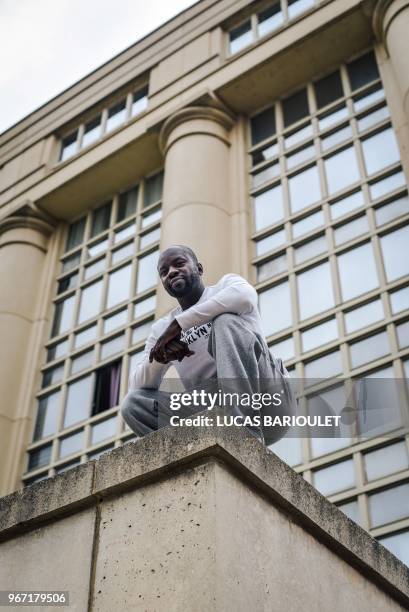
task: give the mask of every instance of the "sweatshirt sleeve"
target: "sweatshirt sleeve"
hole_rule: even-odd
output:
[[[154,360],[150,364],[149,359],[150,349],[154,346],[158,337],[153,327],[149,336],[146,342],[142,357],[140,361],[137,365],[134,371],[130,373],[128,384],[128,390],[132,391],[140,389],[158,389],[166,372],[171,364],[162,364]]]
[[[176,315],[175,317],[182,329],[184,331],[194,326],[198,326],[206,323],[212,320],[220,314],[228,312],[239,315],[257,308],[257,293],[253,287],[243,278],[238,275],[230,274],[223,277],[216,286],[216,289],[220,287],[212,297],[202,302],[197,303],[181,313]]]

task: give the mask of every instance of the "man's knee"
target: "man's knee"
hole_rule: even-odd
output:
[[[212,324],[212,329],[215,331],[222,330],[235,325],[241,325],[242,321],[241,317],[237,314],[228,312],[229,313],[223,313],[218,315],[213,319]]]

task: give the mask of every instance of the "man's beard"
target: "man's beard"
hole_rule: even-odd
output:
[[[190,277],[183,276],[180,280],[184,282],[177,283],[176,281],[176,287],[170,284],[169,288],[168,293],[174,297],[178,298],[183,296],[189,294],[193,288],[195,284],[195,276],[188,276]],[[177,285],[180,284],[178,289]]]

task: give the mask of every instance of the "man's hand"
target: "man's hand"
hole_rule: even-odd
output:
[[[189,350],[187,343],[181,341],[180,338],[182,329],[175,318],[158,339],[155,345],[150,351],[149,360],[152,363],[154,359],[160,363],[166,364],[168,362],[176,359],[180,361],[185,357],[194,354],[193,352]]]

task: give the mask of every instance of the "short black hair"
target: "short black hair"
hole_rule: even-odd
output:
[[[189,247],[184,245],[170,245],[172,246],[166,248],[161,254],[162,255],[168,250],[175,248],[177,248],[181,249],[186,252],[196,265],[199,263],[198,259],[196,255],[193,250]]]

